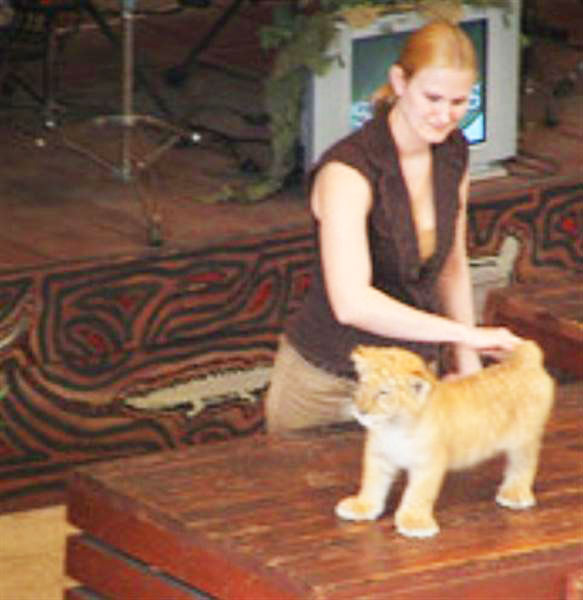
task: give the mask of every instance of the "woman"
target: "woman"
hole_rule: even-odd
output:
[[[349,353],[358,344],[401,346],[419,353],[428,361],[437,364],[440,344],[451,343],[458,376],[469,374],[481,368],[479,354],[509,350],[520,340],[504,328],[475,327],[472,294],[466,248],[466,210],[468,195],[468,147],[458,125],[467,110],[470,92],[476,76],[476,60],[472,43],[458,26],[440,20],[427,25],[410,36],[398,61],[389,69],[388,82],[374,96],[376,116],[325,152],[310,176],[310,206],[315,220],[319,255],[308,294],[301,309],[292,317],[281,340],[266,403],[267,428],[269,432],[326,424],[347,420],[355,376]]]

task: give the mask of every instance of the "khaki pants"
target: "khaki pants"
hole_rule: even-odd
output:
[[[339,423],[352,420],[350,410],[355,382],[349,379],[336,376],[316,367],[308,362],[290,345],[285,336],[282,336],[274,364],[273,372],[268,392],[266,396],[266,424],[269,433]]]

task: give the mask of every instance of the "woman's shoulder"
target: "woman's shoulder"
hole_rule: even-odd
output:
[[[374,179],[382,166],[387,164],[387,149],[379,147],[379,144],[386,145],[386,131],[385,129],[382,136],[379,131],[379,125],[376,119],[371,119],[358,128],[336,142],[325,151],[314,168],[314,172],[318,171],[324,166],[330,163],[341,163],[348,166],[357,171],[367,179]]]
[[[322,193],[336,197],[348,197],[353,198],[358,197],[369,198],[371,186],[370,182],[359,169],[352,165],[338,160],[331,160],[324,163],[318,171],[314,181],[313,190],[318,190],[318,193]]]
[[[333,161],[348,163],[355,161],[362,157],[364,147],[366,143],[363,134],[363,128],[359,128],[351,132],[334,143],[323,153],[319,163],[325,163]]]

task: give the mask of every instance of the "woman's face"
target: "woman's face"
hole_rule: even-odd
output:
[[[391,82],[398,96],[398,104],[401,111],[412,130],[423,140],[428,143],[441,143],[456,128],[467,111],[471,89],[474,82],[474,74],[473,70],[437,67],[429,67],[421,69],[412,77],[407,80],[401,67],[397,66],[391,69]]]

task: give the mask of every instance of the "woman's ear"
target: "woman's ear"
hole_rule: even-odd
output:
[[[406,77],[405,73],[403,69],[400,65],[392,65],[389,69],[388,75],[388,79],[394,91],[397,96],[401,96],[404,92],[406,85]]]

